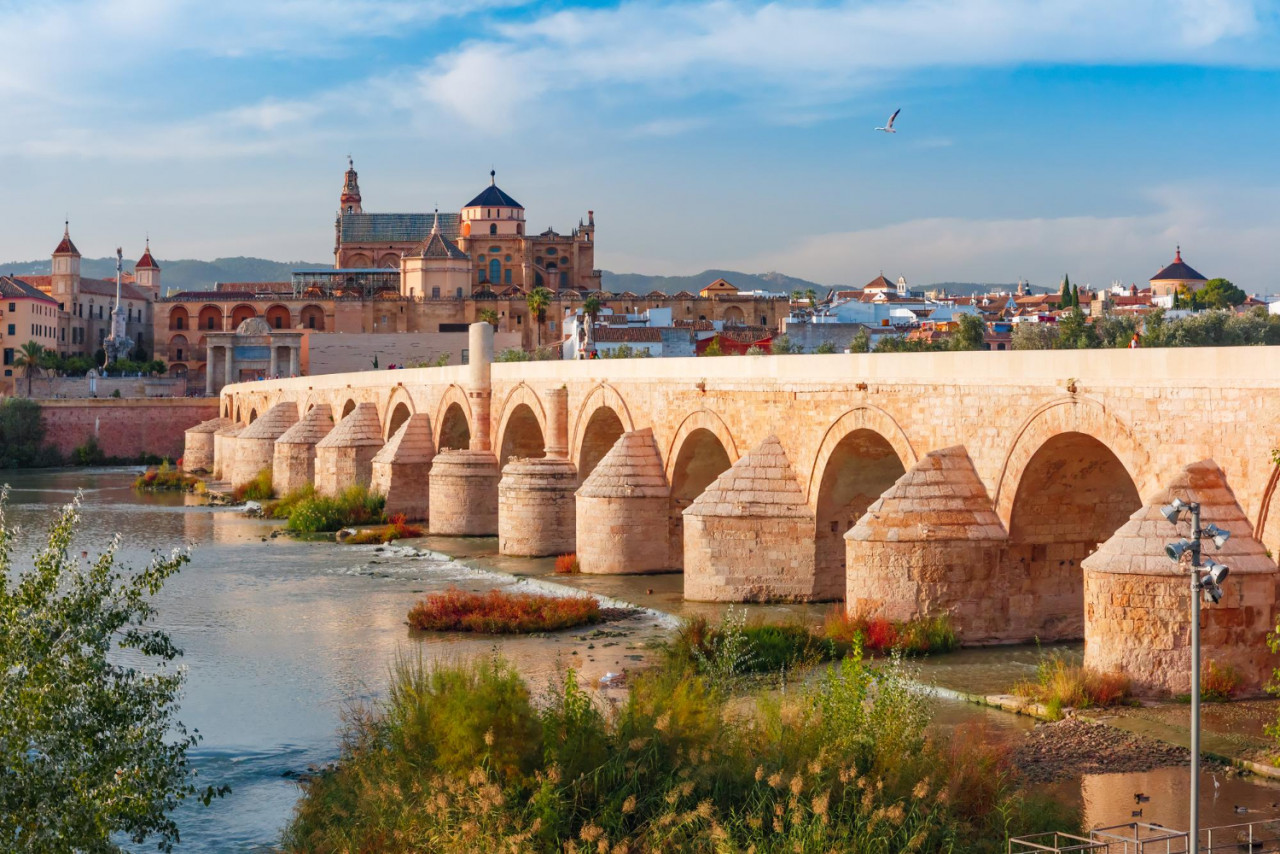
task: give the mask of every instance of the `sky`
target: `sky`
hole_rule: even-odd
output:
[[[863,284],[880,273],[918,283],[945,281],[1081,283],[1144,282],[1183,248],[1184,259],[1208,277],[1225,276],[1250,292],[1280,292],[1280,4],[1251,0],[852,0],[845,2],[525,2],[506,0],[0,0],[0,261],[48,257],[66,218],[84,255],[137,257],[147,235],[158,258],[262,257],[315,262],[333,258],[333,220],[348,153],[355,158],[366,211],[457,210],[497,173],[498,185],[524,204],[531,229],[568,231],[592,208],[597,220],[597,266],[619,272],[687,274],[710,268],[782,272],[828,284]],[[899,107],[896,135],[874,131]]]

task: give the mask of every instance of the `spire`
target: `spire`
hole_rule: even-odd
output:
[[[1174,263],[1182,263],[1180,252],[1180,244],[1176,245],[1175,259]]]
[[[69,236],[69,219],[64,221],[64,234],[62,240],[55,249],[53,253],[55,255],[68,254],[77,256],[81,255]]]
[[[496,169],[491,168],[490,174],[491,178],[491,186],[496,186]]]
[[[149,243],[149,236],[146,240],[144,252],[143,256],[139,259],[135,265],[135,271],[139,270],[150,269],[158,270],[159,267],[154,260],[150,252]]]
[[[433,224],[431,234],[435,235],[439,234],[438,213],[438,206],[434,212]]]
[[[348,161],[349,167],[344,176],[344,184],[340,199],[340,210],[344,213],[362,213],[361,195],[358,183],[358,175],[354,168],[353,158],[348,154]]]

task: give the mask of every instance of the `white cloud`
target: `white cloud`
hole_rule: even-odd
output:
[[[423,96],[473,121],[495,122],[495,113],[509,119],[520,106],[552,92],[590,91],[605,98],[622,97],[612,87],[635,87],[665,100],[712,90],[783,105],[789,109],[847,99],[851,90],[882,82],[885,76],[941,67],[999,67],[1026,64],[1139,64],[1175,62],[1233,65],[1273,65],[1276,56],[1262,44],[1263,27],[1255,0],[1131,0],[1122,4],[1109,0],[854,0],[829,5],[712,1],[695,4],[629,2],[613,8],[558,11],[526,23],[499,27],[494,37],[475,41],[437,59],[423,77]],[[492,97],[483,115],[474,103]]]
[[[1280,187],[1240,189],[1193,185],[1159,187],[1150,192],[1154,211],[1133,215],[1006,219],[925,218],[848,232],[820,234],[798,240],[780,251],[748,257],[724,266],[748,271],[777,270],[823,282],[862,285],[883,270],[892,277],[904,275],[912,282],[962,281],[1011,283],[1022,276],[1039,285],[1054,285],[1067,272],[1077,282],[1108,285],[1114,280],[1143,282],[1172,259],[1175,244],[1182,244],[1185,259],[1206,276],[1226,276],[1250,292],[1280,292],[1280,278],[1275,274],[1272,247],[1280,230]]]

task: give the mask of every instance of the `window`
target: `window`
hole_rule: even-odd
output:
[[[12,336],[16,335],[16,324],[8,324],[8,335]]]
[[[509,263],[512,261],[512,257],[510,254],[506,254],[504,258],[505,262]]]
[[[12,302],[10,302],[8,306],[8,311],[11,312],[15,312],[16,310],[16,303]]]
[[[517,325],[522,325],[523,316],[521,315],[516,315],[516,319]]]
[[[440,299],[440,287],[433,287],[432,290],[431,297],[434,299]]]
[[[516,234],[518,235],[522,235],[523,233],[522,228],[522,224],[518,223],[517,222],[516,229]]]
[[[176,321],[175,328],[179,330],[185,329],[185,317],[181,316],[177,316]]]
[[[178,361],[182,361],[184,357],[184,353],[183,349],[179,348],[176,351],[175,359]]]
[[[491,236],[497,235],[497,227],[496,223],[489,226],[489,232]]]
[[[461,364],[465,365],[469,363],[469,349],[463,348],[461,351]]]
[[[546,251],[546,256],[553,256],[557,255],[557,249],[553,247],[549,247]]]
[[[508,285],[512,284],[512,270],[508,267],[504,272],[504,283]]]
[[[207,319],[207,329],[211,330],[215,329],[215,320],[213,316],[209,316]]]
[[[13,348],[5,348],[3,356],[3,364],[7,366],[14,364],[15,352]],[[5,376],[11,375],[8,371]]]
[[[314,313],[308,317],[308,329],[316,329],[316,319]],[[212,328],[212,321],[210,321],[210,328]]]
[[[461,287],[457,287],[455,297],[461,299],[463,296],[463,290]]]
[[[494,253],[501,254],[502,250],[500,246],[489,246],[489,253]]]
[[[768,326],[768,321],[767,316],[763,315],[761,316],[761,320],[760,322],[762,326]]]
[[[274,319],[274,327],[277,329],[283,329],[283,320],[278,314]]]
[[[483,284],[487,282],[487,274],[485,268],[478,269],[478,281]]]
[[[556,329],[556,321],[550,320],[547,324],[549,333],[555,333]]]
[[[501,263],[496,257],[489,262],[489,267],[488,274],[489,280],[496,284],[502,280],[501,267]]]
[[[559,272],[559,288],[566,288],[568,284],[568,275],[564,272]]]

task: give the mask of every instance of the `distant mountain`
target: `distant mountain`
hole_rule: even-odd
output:
[[[788,294],[795,290],[804,291],[811,288],[824,296],[829,286],[775,272],[754,274],[725,270],[710,269],[690,276],[654,276],[631,273],[616,273],[607,270],[603,271],[602,280],[604,290],[616,293],[627,291],[642,295],[656,290],[668,294],[684,291],[695,293],[718,278],[723,278],[742,290],[761,290]]]
[[[943,282],[919,286],[913,286],[913,289],[926,291],[942,289],[952,296],[967,296],[975,294],[1003,292],[1013,293],[1017,291],[1018,283],[976,283]],[[1055,287],[1029,285],[1025,286],[1028,294],[1058,293],[1059,289]]]
[[[242,282],[289,281],[291,272],[297,269],[324,268],[332,266],[332,262],[281,262],[249,257],[231,257],[206,261],[185,259],[175,260],[156,259],[161,268],[161,281],[165,291],[212,289],[217,282]],[[48,275],[50,271],[50,259],[0,264],[0,275]],[[81,262],[82,275],[91,278],[113,278],[115,273],[115,258],[83,258]],[[134,262],[126,259],[125,270],[131,270]]]
[[[788,294],[813,288],[821,298],[833,287],[844,289],[861,285],[826,285],[772,271],[754,274],[728,270],[710,269],[690,276],[663,276],[603,271],[603,288],[614,293],[628,291],[642,295],[656,290],[668,294],[686,291],[695,293],[720,277],[742,290],[759,290]],[[205,261],[188,259],[176,260],[157,259],[162,271],[162,282],[166,292],[182,290],[206,290],[221,282],[289,281],[292,270],[330,267],[332,263],[316,262],[281,262],[249,257],[232,257]],[[944,282],[927,285],[912,284],[913,290],[930,290],[942,288],[953,296],[1016,289],[1016,283],[972,283]],[[50,271],[50,259],[0,264],[0,275],[47,275]],[[82,274],[92,278],[110,278],[114,276],[115,258],[82,258]],[[1056,293],[1056,288],[1029,285],[1029,293]],[[132,270],[133,260],[126,260],[126,270]]]

